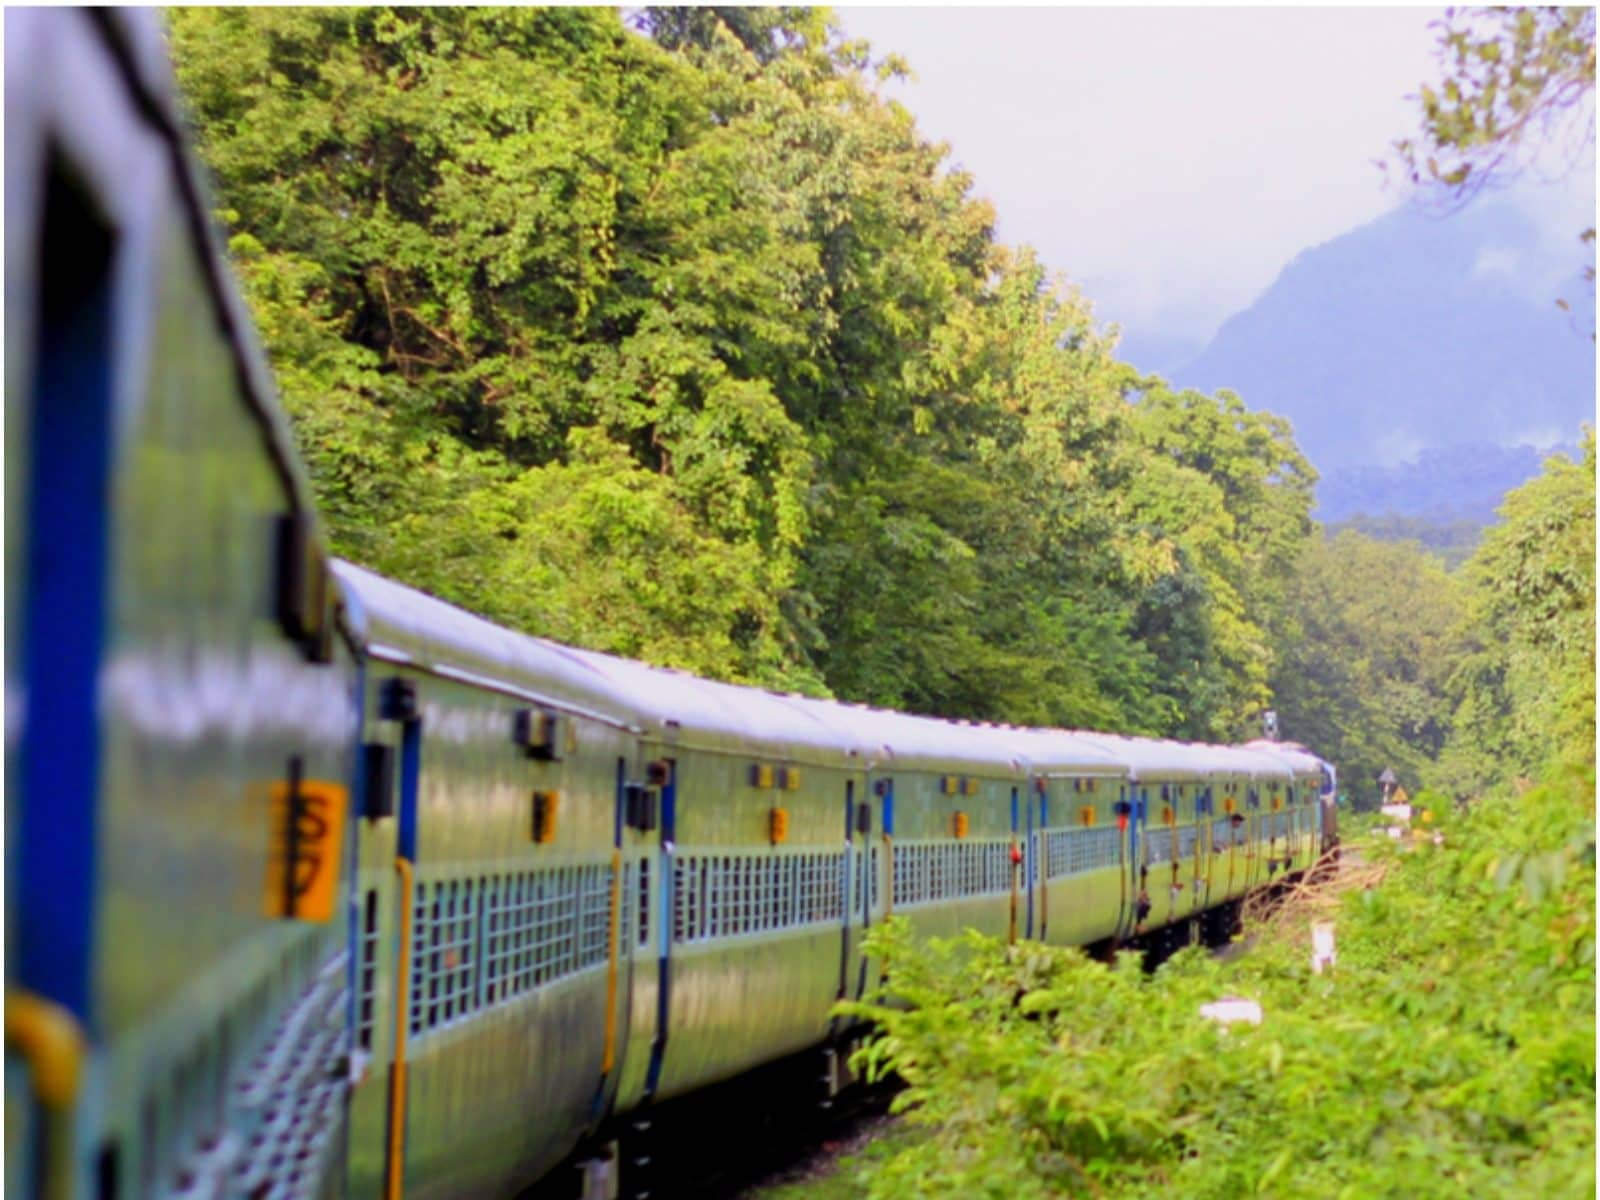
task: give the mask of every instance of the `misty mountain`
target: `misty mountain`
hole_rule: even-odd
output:
[[[1200,355],[1171,373],[1173,383],[1209,391],[1231,387],[1253,408],[1273,411],[1291,419],[1300,445],[1326,479],[1321,501],[1342,513],[1433,510],[1441,515],[1490,512],[1505,487],[1502,467],[1522,471],[1524,455],[1475,475],[1471,447],[1480,446],[1489,460],[1495,448],[1577,442],[1580,423],[1593,418],[1595,389],[1592,288],[1577,275],[1584,251],[1578,242],[1550,247],[1518,209],[1501,199],[1443,217],[1403,208],[1297,256],[1250,307],[1228,319]],[[1421,453],[1453,447],[1466,451],[1462,471],[1451,468],[1415,498],[1396,492],[1403,509],[1351,493],[1380,481],[1360,468],[1394,466]],[[1420,459],[1424,474],[1437,472],[1445,460]],[[1570,316],[1555,305],[1559,296],[1578,305]]]
[[[1481,527],[1497,519],[1495,511],[1506,492],[1540,473],[1545,458],[1558,451],[1577,461],[1582,454],[1574,444],[1545,450],[1527,446],[1508,447],[1477,443],[1424,450],[1413,460],[1392,467],[1358,466],[1332,470],[1319,479],[1317,517],[1325,522],[1338,522],[1360,515],[1401,514],[1442,527],[1462,523]]]

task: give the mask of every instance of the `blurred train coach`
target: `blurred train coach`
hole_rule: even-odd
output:
[[[794,1055],[849,1044],[833,1006],[876,981],[863,934],[895,914],[926,936],[975,928],[999,937],[1088,945],[1184,927],[1314,860],[1331,842],[1332,769],[1304,749],[1269,742],[1233,747],[944,721],[723,684],[524,636],[325,554],[303,467],[207,220],[208,206],[187,155],[159,29],[149,16],[115,10],[6,12],[6,1193],[59,1197],[509,1197],[638,1114]]]

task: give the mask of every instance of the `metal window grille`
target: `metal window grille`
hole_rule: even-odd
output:
[[[607,960],[609,956],[612,882],[609,865],[593,864],[576,869],[578,886],[577,896],[579,905],[575,970],[582,970]]]
[[[214,1025],[200,1032],[170,1070],[161,1073],[140,1102],[137,1186],[129,1193],[144,1196],[188,1194],[193,1179],[210,1174],[217,1195],[271,1195],[300,1200],[322,1193],[335,1146],[340,1144],[349,1073],[338,1068],[345,1050],[349,958],[342,949],[323,960],[327,940],[308,938],[286,954],[273,982],[263,981]],[[216,1148],[223,1143],[237,1146],[238,1154],[219,1168]]]
[[[485,940],[483,965],[485,1003],[494,1004],[529,990],[533,984],[533,955],[532,951],[534,912],[529,902],[533,878],[526,872],[490,880],[484,899]]]
[[[410,1025],[416,1035],[462,1017],[473,1007],[476,958],[476,880],[449,879],[417,884],[414,921]]]
[[[1178,857],[1185,858],[1193,856],[1196,850],[1197,836],[1197,828],[1193,825],[1180,826],[1177,831],[1178,837]]]
[[[1161,862],[1170,859],[1172,843],[1171,831],[1165,828],[1149,829],[1145,834],[1147,850],[1147,860],[1151,862]]]
[[[376,1017],[375,1013],[377,965],[379,944],[378,897],[377,889],[369,889],[365,894],[359,950],[357,989],[357,1044],[364,1052],[372,1049]]]
[[[636,883],[637,945],[644,946],[648,944],[650,932],[650,909],[651,901],[650,878],[651,865],[648,858],[638,860],[636,868]]]
[[[1046,870],[1049,877],[1064,876],[1115,865],[1118,860],[1119,829],[1107,828],[1069,829],[1052,831],[1046,834],[1045,856]]]

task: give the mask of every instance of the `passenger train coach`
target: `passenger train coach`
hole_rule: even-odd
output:
[[[145,16],[112,10],[6,12],[6,1194],[57,1197],[508,1197],[628,1116],[848,1035],[830,1009],[875,982],[862,936],[895,913],[929,936],[973,927],[1001,937],[1089,945],[1183,926],[1314,860],[1330,841],[1331,767],[1297,747],[1232,747],[954,723],[721,684],[519,635],[325,554],[309,490],[187,157],[158,27]]]

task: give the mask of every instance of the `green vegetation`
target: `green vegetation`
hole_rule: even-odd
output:
[[[1469,619],[1450,689],[1455,705],[1452,740],[1445,749],[1438,781],[1455,794],[1468,794],[1484,783],[1536,778],[1564,756],[1577,756],[1593,764],[1595,716],[1595,633],[1596,443],[1593,429],[1585,439],[1581,464],[1558,455],[1547,462],[1544,474],[1508,495],[1501,524],[1487,531],[1482,546],[1465,567]]]
[[[1445,19],[1434,24],[1439,34],[1436,56],[1445,78],[1439,88],[1423,85],[1418,96],[1421,120],[1418,137],[1398,140],[1394,146],[1400,164],[1413,183],[1441,191],[1454,203],[1465,203],[1496,183],[1501,184],[1543,163],[1545,173],[1554,174],[1553,166],[1581,169],[1584,151],[1594,143],[1593,95],[1596,77],[1596,10],[1592,7],[1498,7],[1447,9]],[[1596,274],[1592,250],[1585,254],[1584,276],[1592,284]],[[1596,230],[1592,224],[1581,232],[1580,241],[1592,248]],[[1567,300],[1556,300],[1564,310],[1572,307]]]
[[[1415,543],[1381,542],[1351,531],[1308,545],[1291,585],[1290,619],[1294,625],[1274,683],[1282,728],[1338,765],[1342,785],[1363,803],[1377,802],[1376,778],[1386,766],[1392,767],[1411,791],[1431,769],[1447,740],[1454,705],[1448,687],[1459,644],[1464,605],[1457,582]]]
[[[1431,553],[1437,555],[1446,569],[1453,570],[1463,564],[1478,546],[1485,525],[1469,519],[1436,520],[1389,511],[1377,516],[1361,514],[1324,526],[1329,537],[1348,530],[1379,541],[1392,542],[1416,542]]]
[[[1382,765],[1461,796],[1539,769],[1559,731],[1592,718],[1592,561],[1569,558],[1593,523],[1593,464],[1560,467],[1507,499],[1507,520],[1454,577],[1412,545],[1319,536],[1309,518],[1315,477],[1284,422],[1225,392],[1178,391],[1123,364],[1084,300],[1026,250],[997,243],[990,209],[877,84],[903,67],[842,36],[825,9],[641,9],[633,24],[609,9],[187,9],[169,12],[174,55],[234,258],[308,460],[334,550],[516,628],[710,675],[944,715],[1229,740],[1253,734],[1260,710],[1277,706],[1285,733],[1338,761],[1357,801],[1370,804]],[[1505,607],[1532,588],[1538,612]]]
[[[1436,25],[1439,35],[1437,56],[1445,74],[1441,87],[1422,86],[1418,99],[1422,118],[1419,139],[1401,139],[1394,148],[1413,182],[1440,185],[1468,198],[1494,183],[1523,170],[1554,147],[1575,156],[1593,137],[1593,118],[1583,110],[1596,85],[1595,9],[1586,7],[1454,8]]]
[[[718,676],[951,715],[1216,737],[1246,734],[1267,698],[1285,567],[1308,536],[1311,474],[1284,424],[1224,396],[1176,393],[1122,365],[1084,300],[1024,250],[996,243],[991,210],[876,84],[900,65],[844,38],[820,9],[644,9],[631,30],[613,9],[438,9],[415,10],[171,9],[174,57],[237,267],[298,430],[336,551],[521,629]]]
[[[1566,756],[1593,763],[1595,632],[1594,617],[1595,437],[1587,432],[1578,464],[1562,454],[1549,458],[1541,475],[1507,494],[1499,523],[1485,531],[1477,549],[1453,575],[1417,542],[1380,542],[1349,529],[1307,545],[1293,581],[1273,686],[1283,728],[1341,766],[1342,781],[1360,806],[1378,802],[1377,773],[1392,765],[1410,791],[1427,785],[1459,800],[1520,779],[1522,787]]]
[[[1189,949],[1147,978],[1131,954],[1109,969],[1074,950],[1003,944],[979,936],[918,946],[902,922],[878,932],[872,948],[889,964],[888,982],[873,1002],[845,1007],[877,1025],[862,1059],[876,1072],[895,1071],[910,1085],[896,1103],[922,1132],[854,1169],[866,1197],[1184,1196],[1593,1196],[1595,1187],[1595,874],[1594,651],[1595,437],[1589,433],[1582,465],[1552,457],[1543,475],[1514,492],[1459,582],[1415,546],[1376,543],[1350,532],[1310,546],[1290,607],[1302,628],[1300,658],[1287,661],[1294,716],[1365,766],[1362,740],[1423,774],[1456,772],[1490,794],[1459,810],[1444,793],[1418,793],[1434,819],[1404,845],[1346,828],[1366,863],[1273,917],[1250,952],[1225,963]],[[1335,921],[1339,959],[1330,974],[1314,974],[1309,963],[1309,915]],[[1261,1004],[1262,1024],[1218,1027],[1200,1007],[1232,994]],[[1360,711],[1352,700],[1375,693],[1377,710]]]
[[[1309,519],[1314,475],[1284,422],[1226,393],[1178,391],[1123,364],[1086,301],[1024,249],[997,243],[992,212],[876,85],[902,65],[842,36],[824,9],[643,9],[630,27],[610,9],[186,9],[169,11],[174,54],[232,254],[291,412],[336,551],[520,629],[721,677],[939,714],[1227,740],[1249,735],[1262,708],[1278,707],[1284,731],[1338,763],[1357,804],[1372,805],[1383,765],[1452,799],[1492,794],[1465,814],[1445,814],[1446,842],[1393,858],[1382,890],[1355,894],[1341,909],[1338,972],[1313,979],[1298,937],[1268,944],[1235,965],[1184,954],[1152,979],[1065,951],[969,942],[914,951],[900,929],[879,936],[898,1007],[861,1008],[882,1025],[870,1058],[908,1079],[911,1116],[929,1135],[897,1142],[862,1169],[870,1195],[1584,1195],[1593,1192],[1593,814],[1595,441],[1508,495],[1498,524],[1455,574],[1418,543],[1319,533]],[[1511,91],[1450,91],[1429,109],[1435,139],[1475,155],[1534,113]],[[1585,30],[1593,79],[1593,10],[1574,17],[1506,17],[1525,83]],[[1227,991],[1248,992],[1268,1013],[1261,1028],[1217,1029],[1197,1008]],[[1498,80],[1492,40],[1452,42]],[[1483,174],[1466,159],[1426,169],[1454,186]]]
[[[1380,887],[1347,891],[1335,913],[1338,961],[1330,974],[1312,974],[1305,917],[1291,908],[1250,953],[1226,963],[1188,949],[1147,977],[1131,954],[1109,968],[1071,949],[1005,945],[977,936],[919,947],[898,923],[875,938],[891,966],[884,1002],[851,1007],[879,1025],[862,1058],[877,1070],[895,1069],[910,1086],[896,1101],[917,1133],[849,1169],[864,1197],[1167,1196],[1227,1200],[1246,1195],[1334,1197],[1592,1197],[1595,1188],[1594,771],[1570,767],[1518,799],[1502,794],[1443,824],[1443,842],[1392,848],[1384,838],[1361,844],[1371,872],[1387,870]],[[1200,1014],[1200,1007],[1229,995],[1256,1000],[1263,1022],[1222,1027]]]

